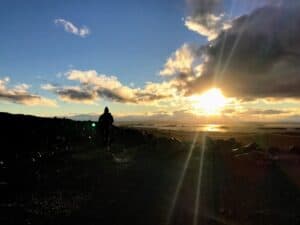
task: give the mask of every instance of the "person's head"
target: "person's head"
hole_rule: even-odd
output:
[[[105,107],[104,112],[105,113],[109,113],[109,111],[108,107]]]

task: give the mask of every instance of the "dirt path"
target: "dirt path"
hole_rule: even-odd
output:
[[[110,223],[119,224],[196,224],[206,222],[216,221],[220,224],[220,219],[215,216],[219,211],[220,206],[221,187],[225,181],[224,165],[222,163],[222,159],[217,155],[215,151],[204,149],[200,146],[195,146],[194,148],[169,157],[162,157],[150,155],[141,157],[136,161],[126,164],[119,164],[108,162],[102,169],[99,163],[98,171],[106,171],[104,175],[100,176],[96,175],[98,179],[97,185],[88,204],[77,213],[73,214],[67,219],[79,224]]]

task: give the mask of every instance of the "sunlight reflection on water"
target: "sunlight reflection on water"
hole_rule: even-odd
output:
[[[123,124],[123,126],[127,126],[137,128],[146,128],[162,130],[177,131],[183,131],[214,132],[219,132],[223,133],[228,132],[233,132],[252,133],[257,132],[261,133],[272,132],[283,132],[287,131],[300,133],[300,123],[289,124],[285,123],[246,123],[224,124],[219,124],[213,123],[209,124],[201,123],[188,123],[164,122],[158,123],[152,122],[154,123],[133,123]]]
[[[206,124],[208,125],[204,125],[201,129],[202,131],[211,132],[226,132],[227,130],[227,128],[221,125],[215,124]]]

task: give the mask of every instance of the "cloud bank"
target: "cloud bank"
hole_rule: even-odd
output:
[[[21,84],[10,88],[7,86],[10,80],[10,78],[6,77],[4,79],[0,79],[0,100],[3,101],[9,102],[26,105],[32,106],[37,105],[52,106],[56,106],[56,105],[55,101],[43,97],[38,95],[33,94],[28,91],[29,87],[27,84]]]
[[[156,83],[149,82],[142,88],[133,88],[125,85],[120,82],[117,77],[113,76],[108,76],[103,74],[99,74],[94,70],[83,71],[79,70],[70,70],[66,75],[68,80],[80,83],[76,86],[55,86],[50,84],[46,84],[42,85],[42,89],[50,91],[58,95],[61,100],[69,102],[84,103],[94,103],[100,98],[104,98],[115,102],[139,104],[148,103],[152,103],[161,100],[171,98],[175,94],[175,90],[168,82]]]

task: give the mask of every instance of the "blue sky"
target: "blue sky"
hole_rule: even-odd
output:
[[[12,82],[22,82],[35,84],[40,82],[39,78],[45,80],[54,81],[57,73],[65,72],[71,67],[82,70],[93,69],[105,74],[116,74],[120,80],[126,83],[134,82],[139,85],[146,81],[159,79],[157,75],[167,57],[185,42],[199,42],[202,38],[198,35],[189,31],[184,27],[182,19],[185,14],[183,1],[125,1],[88,1],[25,1],[1,1],[0,20],[1,33],[0,40],[0,75],[10,75]],[[79,26],[86,25],[92,33],[84,38],[67,33],[53,22],[56,18],[63,18]]]
[[[177,111],[189,112],[196,111],[187,96],[200,93],[190,93],[190,81],[198,83],[203,69],[208,65],[203,52],[199,55],[199,49],[218,43],[220,33],[235,30],[234,21],[238,21],[239,17],[251,14],[255,9],[281,0],[246,1],[234,0],[207,1],[203,0],[130,0],[126,1],[114,0],[70,0],[66,1],[56,0],[47,1],[35,0],[22,1],[2,0],[0,4],[0,111],[51,116],[98,113],[106,104],[121,115],[167,113],[171,114]],[[298,102],[293,101],[268,104],[266,98],[272,97],[262,93],[264,99],[257,99],[253,102],[247,102],[235,107],[257,112],[276,109],[279,105],[292,109],[298,106]],[[245,98],[244,93],[239,93],[234,99]],[[238,42],[237,49],[243,44]],[[285,97],[286,93],[278,97]],[[245,71],[240,71],[242,76]],[[272,114],[273,110],[266,113]]]

